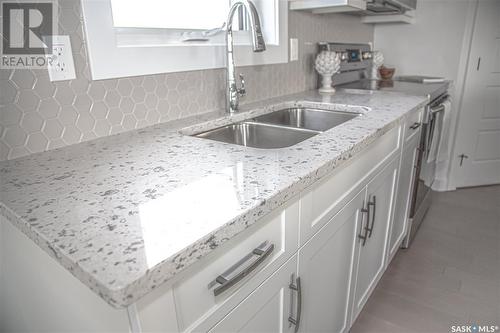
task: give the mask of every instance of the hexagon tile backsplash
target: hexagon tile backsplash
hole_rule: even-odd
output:
[[[218,69],[153,75],[98,81],[91,80],[85,45],[79,0],[59,0],[59,34],[70,35],[77,79],[69,81],[50,82],[47,71],[41,70],[0,70],[0,161],[52,149],[155,124],[215,110],[224,106],[224,69]],[[357,17],[336,14],[316,16],[307,13],[289,12],[289,35],[299,39],[300,51],[299,61],[282,64],[238,68],[246,76],[248,93],[244,103],[311,89],[315,86],[316,79],[312,66],[315,44],[320,40],[365,42],[373,40],[373,28],[369,25],[362,25]]]

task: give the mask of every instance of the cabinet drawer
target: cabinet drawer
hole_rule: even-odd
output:
[[[423,109],[419,110],[419,111],[409,114],[405,123],[405,128],[404,133],[405,141],[408,141],[420,133],[422,125],[423,115]]]
[[[258,332],[294,332],[294,326],[290,325],[289,319],[295,316],[293,309],[297,307],[294,301],[296,299],[295,292],[290,287],[291,283],[295,280],[297,267],[297,256],[294,256],[281,267],[268,279],[254,291],[243,301],[209,331],[210,333],[241,332],[253,333]]]
[[[349,163],[334,171],[331,176],[315,185],[302,196],[300,204],[300,244],[302,245],[328,221],[348,202],[353,198],[383,164],[396,154],[400,147],[400,139],[401,127],[399,126],[392,129],[362,151]]]
[[[291,204],[272,212],[261,221],[238,237],[234,238],[205,260],[202,267],[173,286],[173,294],[179,327],[179,331],[206,331],[215,324],[255,289],[298,250],[298,230],[299,206],[297,201],[293,200]],[[266,256],[265,251],[271,246],[275,248]],[[222,286],[228,282],[227,290]],[[233,284],[229,282],[234,280],[238,281]],[[245,276],[238,280],[241,275]]]

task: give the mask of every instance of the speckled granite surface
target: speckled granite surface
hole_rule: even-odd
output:
[[[312,91],[245,106],[241,113],[229,119],[216,113],[139,130],[0,163],[0,213],[9,220],[97,294],[114,307],[127,306],[195,262],[322,177],[398,123],[406,113],[426,105],[426,98],[395,93],[349,94],[339,92],[331,97],[323,97]],[[359,117],[289,148],[266,150],[249,148],[191,137],[178,133],[193,133],[293,104],[365,113]]]

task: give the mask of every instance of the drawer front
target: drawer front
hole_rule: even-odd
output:
[[[286,332],[291,333],[295,331],[295,327],[289,323],[289,318],[295,317],[296,299],[296,292],[290,288],[291,281],[295,281],[297,265],[297,256],[294,256],[281,267],[268,279],[253,292],[224,318],[212,328],[208,332],[215,333],[239,332],[243,333],[268,332]],[[200,331],[206,332],[205,327],[200,327]]]
[[[423,109],[420,110],[416,112],[412,112],[408,117],[405,123],[404,137],[405,135],[405,141],[410,141],[413,137],[418,136],[421,131],[423,116]]]
[[[305,191],[300,203],[300,244],[303,244],[313,235],[343,207],[346,203],[350,201],[369,180],[371,176],[393,156],[397,153],[400,147],[401,127],[399,126],[392,129],[361,152],[351,162],[337,170],[325,180]]]
[[[253,231],[248,230],[242,235],[231,240],[217,251],[214,256],[208,257],[200,269],[173,286],[173,294],[179,327],[179,331],[199,331],[212,326],[221,319],[233,308],[246,297],[298,250],[298,232],[299,206],[297,201],[293,199],[293,202],[285,207],[272,212],[255,225]]]

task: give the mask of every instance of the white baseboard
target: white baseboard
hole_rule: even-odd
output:
[[[456,187],[450,186],[448,179],[435,179],[432,186],[432,190],[437,192],[441,192],[452,191],[456,190]]]

